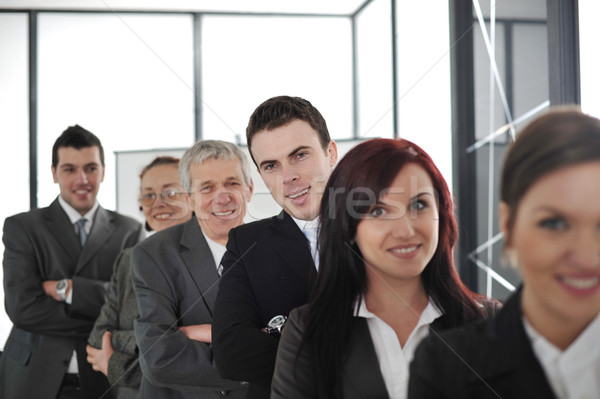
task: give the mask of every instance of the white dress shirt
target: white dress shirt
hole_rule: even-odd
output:
[[[59,195],[58,202],[69,218],[72,224],[76,234],[78,233],[76,224],[81,218],[85,218],[88,222],[84,224],[84,229],[88,236],[91,231],[95,213],[99,205],[98,202],[83,216],[69,204]],[[78,373],[78,368],[76,352],[74,351],[67,370],[67,373],[76,374]],[[73,286],[71,288],[65,302],[68,304],[72,304],[73,292]],[[68,278],[72,278],[72,276],[68,276]]]
[[[226,251],[226,246],[223,245],[211,239],[202,231],[202,232],[212,254],[214,259],[218,274],[221,276],[223,268],[221,264],[222,259]]]
[[[567,349],[562,351],[547,340],[528,323],[524,317],[522,318],[526,332],[529,337],[534,352],[543,369],[550,384],[558,399],[585,399],[600,398],[600,313],[595,318]]]
[[[413,358],[416,347],[429,333],[429,324],[442,315],[441,311],[436,307],[430,299],[428,304],[421,314],[420,319],[402,348],[394,330],[378,317],[367,309],[367,308],[363,297],[357,315],[366,319],[387,391],[390,399],[403,399],[407,397],[409,377],[409,365]]]
[[[310,221],[303,220],[292,217],[294,221],[298,226],[302,232],[307,238],[309,242],[311,250],[311,254],[317,271],[319,267],[319,261],[317,249],[317,245],[319,222],[319,217],[315,218],[314,220]],[[313,231],[307,234],[306,229]]]

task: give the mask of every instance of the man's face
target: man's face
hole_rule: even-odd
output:
[[[59,184],[61,197],[71,206],[83,216],[95,205],[100,184],[104,178],[104,167],[101,162],[100,153],[98,146],[85,147],[78,150],[73,147],[59,147],[57,152],[58,154],[58,163],[56,167],[52,166],[52,171],[54,182]]]
[[[295,120],[288,124],[271,130],[264,130],[256,134],[252,139],[251,150],[258,167],[259,172],[275,201],[290,215],[300,220],[312,220],[318,216],[324,187],[337,160],[337,146],[332,140],[324,151],[319,141],[318,134],[307,122],[300,120]]]
[[[209,159],[200,164],[192,164],[189,169],[191,180],[190,204],[204,233],[211,239],[224,245],[227,243],[229,230],[242,224],[246,211],[246,205],[250,200],[253,188],[251,183],[249,187],[244,180],[241,162],[237,157],[229,160],[217,159]]]

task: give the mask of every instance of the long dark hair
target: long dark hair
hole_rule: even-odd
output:
[[[446,182],[428,154],[409,140],[374,139],[357,145],[344,156],[330,176],[321,202],[319,243],[319,275],[308,305],[306,316],[306,328],[301,348],[309,351],[315,370],[318,398],[340,398],[340,372],[351,330],[356,319],[353,315],[353,304],[368,288],[365,267],[360,250],[354,241],[358,224],[384,190],[388,189],[399,171],[409,163],[421,166],[428,174],[436,191],[439,211],[439,240],[435,253],[421,275],[426,292],[437,306],[446,316],[449,326],[458,326],[484,315],[476,299],[480,296],[468,290],[460,280],[454,266],[452,249],[457,239],[457,227],[453,212],[453,204]]]

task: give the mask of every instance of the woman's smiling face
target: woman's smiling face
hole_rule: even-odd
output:
[[[522,304],[525,315],[528,319],[532,317],[585,326],[600,312],[600,162],[595,161],[565,167],[544,175],[528,189],[519,203],[511,232],[507,231],[508,205],[501,204],[500,218],[507,241],[507,250],[516,256],[524,281]]]

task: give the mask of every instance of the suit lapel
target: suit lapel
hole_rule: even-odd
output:
[[[363,318],[355,317],[349,344],[349,354],[343,365],[343,387],[352,387],[353,391],[358,392],[360,395],[350,395],[353,397],[389,398],[387,392],[377,357],[368,328],[367,321]]]
[[[278,216],[273,218],[273,222],[270,226],[272,233],[271,241],[273,244],[273,249],[285,262],[289,266],[308,284],[312,282],[316,276],[316,270],[312,259],[309,242],[306,238],[292,218],[286,213],[282,211]]]
[[[93,258],[103,245],[112,235],[116,229],[111,216],[105,209],[99,206],[96,211],[92,228],[79,258],[76,269],[76,274],[82,270],[87,264],[89,260]]]
[[[46,216],[45,221],[47,228],[59,244],[73,261],[79,257],[81,252],[81,248],[75,230],[68,217],[56,198],[45,211]],[[70,273],[74,272],[72,269]]]
[[[219,275],[218,275],[213,255],[200,228],[195,216],[191,220],[185,223],[180,243],[182,247],[181,255],[184,261],[185,265],[191,276],[208,309],[212,317],[212,313],[218,290]]]
[[[493,386],[497,386],[499,390],[514,390],[515,385],[525,397],[534,397],[555,398],[541,365],[535,356],[521,319],[522,313],[520,308],[521,290],[519,290],[507,301],[504,307],[499,313],[496,318],[491,320],[485,327],[485,335],[494,346],[482,369],[480,377],[487,381]]]

